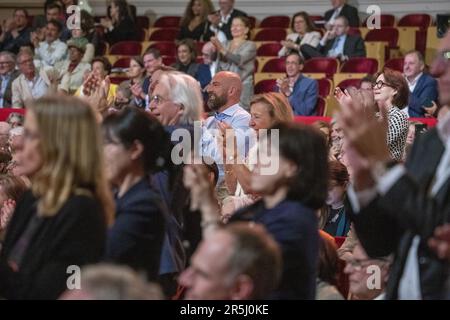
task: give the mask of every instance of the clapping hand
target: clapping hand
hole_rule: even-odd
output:
[[[436,228],[433,236],[428,240],[428,244],[431,249],[437,254],[440,259],[445,259],[450,261],[450,224],[446,224]]]

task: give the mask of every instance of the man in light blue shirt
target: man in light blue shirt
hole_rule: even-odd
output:
[[[214,159],[219,169],[219,184],[223,181],[224,175],[224,168],[223,164],[226,160],[223,156],[221,141],[221,135],[224,128],[230,128],[234,129],[237,142],[237,155],[243,160],[247,155],[250,146],[246,141],[245,136],[250,130],[249,124],[250,118],[250,114],[244,109],[239,104],[242,87],[242,83],[238,74],[231,72],[223,71],[216,74],[209,85],[205,88],[208,94],[208,99],[207,103],[210,109],[214,111],[214,115],[207,118],[203,126],[202,135],[202,155]]]

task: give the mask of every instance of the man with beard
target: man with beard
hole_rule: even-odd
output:
[[[203,125],[202,140],[202,155],[212,158],[218,164],[219,172],[219,180],[218,184],[219,192],[219,198],[223,198],[220,195],[221,186],[223,186],[224,176],[224,161],[242,161],[247,155],[250,146],[245,143],[245,135],[249,130],[250,114],[239,105],[240,97],[242,89],[242,83],[239,76],[234,72],[223,71],[216,74],[206,89],[208,96],[207,103],[210,109],[214,111],[213,115],[207,118]],[[234,159],[233,155],[224,159],[223,151],[223,141],[226,129],[234,129],[237,145],[237,155],[239,159]]]

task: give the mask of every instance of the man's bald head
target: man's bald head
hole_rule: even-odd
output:
[[[441,40],[439,44],[437,54],[438,52],[437,58],[433,62],[430,70],[433,75],[438,78],[439,100],[442,105],[450,106],[450,29],[446,34]]]
[[[210,83],[206,88],[209,96],[208,101],[208,106],[213,110],[222,112],[222,111],[235,104],[239,103],[242,90],[242,82],[238,74],[232,72],[226,71],[221,71],[216,74]]]
[[[210,65],[216,60],[217,56],[217,51],[215,47],[211,42],[206,42],[202,48],[202,55],[204,64],[206,64]]]

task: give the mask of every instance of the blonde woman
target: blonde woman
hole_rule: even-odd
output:
[[[231,213],[244,206],[252,203],[257,197],[250,186],[251,172],[257,159],[257,143],[255,143],[253,148],[249,152],[249,156],[243,164],[225,164],[225,180],[229,193],[235,195],[224,199],[223,203],[222,214],[226,220]],[[254,96],[251,102],[250,112],[251,116],[249,125],[255,132],[258,139],[259,129],[269,129],[276,124],[282,122],[292,122],[294,118],[293,112],[288,100],[283,94],[271,92]],[[228,152],[226,149],[224,152]],[[233,155],[235,158],[237,155]]]
[[[99,131],[93,111],[87,104],[75,98],[65,97],[44,97],[29,105],[25,121],[25,134],[23,148],[19,160],[24,174],[30,177],[32,185],[17,204],[15,212],[10,222],[0,257],[0,296],[9,299],[56,299],[67,287],[67,279],[74,271],[74,267],[98,262],[103,255],[106,237],[106,227],[111,221],[114,207],[103,171],[103,162]]]

